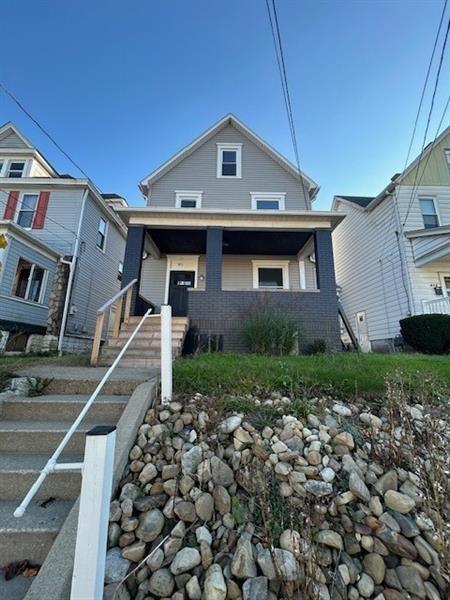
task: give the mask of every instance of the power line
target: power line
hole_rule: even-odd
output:
[[[414,201],[414,195],[416,191],[416,184],[418,175],[420,168],[420,164],[424,151],[428,132],[431,120],[432,112],[433,112],[435,99],[440,77],[446,47],[450,29],[450,20],[449,18],[445,36],[442,47],[435,79],[435,81],[429,110],[422,144],[422,148],[416,168],[411,195],[405,218],[403,222],[402,229],[405,225]]]
[[[309,197],[305,189],[303,177],[300,166],[300,162],[297,138],[293,116],[292,106],[289,89],[283,48],[276,7],[275,0],[272,0],[272,13],[269,4],[269,0],[266,0],[266,3],[275,51],[280,77],[283,94],[294,153],[297,167],[299,173],[303,194],[305,199]]]
[[[0,87],[7,96],[24,112],[41,131],[72,164],[88,179],[94,183],[92,179],[89,176],[72,158],[58,143],[52,136],[38,121],[25,107],[17,98],[6,86],[3,82],[0,81]],[[99,191],[101,189],[95,184],[94,184]]]

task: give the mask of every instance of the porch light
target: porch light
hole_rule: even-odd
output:
[[[442,296],[443,294],[442,286],[438,285],[434,285],[433,287],[434,287],[435,294],[439,296]]]

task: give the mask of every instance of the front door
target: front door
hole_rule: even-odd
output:
[[[195,285],[195,271],[170,271],[169,290],[169,297],[168,302],[172,307],[172,312],[173,316],[187,316],[188,302],[188,297],[187,290]]]
[[[358,340],[360,347],[363,352],[369,352],[371,348],[369,337],[365,311],[361,311],[356,314],[356,332]]]

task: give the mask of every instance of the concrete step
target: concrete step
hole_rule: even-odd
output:
[[[32,502],[24,516],[18,519],[13,516],[14,511],[17,506],[17,502],[3,499],[0,503],[0,567],[12,562],[26,559],[37,564],[42,564],[49,550],[74,502],[65,500],[53,500],[45,506],[42,506],[42,501]]]
[[[5,500],[12,500],[21,501],[37,478],[41,470],[49,459],[50,454],[36,454],[2,453],[0,457],[0,499]],[[75,500],[79,495],[81,483],[81,473],[74,471],[58,471],[48,475],[40,489],[35,497],[38,500],[44,500],[51,497],[63,500]],[[64,462],[83,462],[83,454],[65,456]]]
[[[160,368],[161,364],[160,359],[154,358],[147,358],[129,357],[125,357],[122,359],[124,367],[125,366],[136,368],[140,367],[145,368]],[[105,361],[106,365],[111,360],[106,357]]]
[[[150,340],[161,341],[161,332],[158,330],[151,330],[141,331],[141,330],[137,333],[133,341]],[[119,333],[118,337],[109,338],[109,340],[127,340],[131,334],[131,332],[122,329]],[[180,329],[172,332],[172,340],[178,340],[183,339],[186,332]]]
[[[149,348],[161,349],[161,339],[155,338],[144,337],[142,338],[134,339],[129,346],[130,349]],[[113,338],[108,340],[105,347],[116,347],[121,348],[126,344],[127,338]],[[172,346],[175,348],[181,346],[182,338],[177,339],[172,339]]]
[[[129,347],[126,351],[123,358],[130,357],[160,358],[161,354],[161,348],[150,347],[144,348],[135,348]],[[102,352],[104,356],[112,357],[116,357],[119,353],[121,349],[120,347],[105,347]],[[172,349],[174,355],[178,353],[178,350],[182,349],[175,345]]]
[[[1,420],[26,420],[32,418],[37,420],[56,421],[73,421],[79,414],[89,399],[90,395],[71,395],[59,396],[51,394],[35,397],[15,397],[5,400],[1,406]],[[86,416],[86,422],[102,423],[105,419],[110,422],[117,422],[128,400],[128,396],[101,395],[96,398]]]
[[[172,324],[185,324],[189,323],[189,318],[181,316],[172,316]],[[153,323],[160,323],[161,317],[159,314],[150,317],[145,320],[144,324]],[[143,317],[137,316],[130,316],[127,323],[130,324],[138,324]]]
[[[12,420],[0,422],[0,452],[8,452],[21,453],[25,451],[28,453],[51,454],[56,448],[72,424],[72,421],[56,421],[52,422],[44,421],[19,421]],[[94,423],[82,423],[74,434],[66,447],[63,456],[70,454],[84,454],[85,437],[86,433],[94,426]],[[95,424],[116,424],[109,419]]]

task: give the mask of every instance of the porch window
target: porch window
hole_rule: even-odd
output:
[[[261,193],[251,192],[251,202],[252,210],[285,210],[285,193]]]
[[[24,259],[20,258],[18,264],[13,285],[13,295],[19,298],[33,302],[42,303],[45,291],[45,282],[47,275],[47,271],[41,267]]]
[[[419,200],[424,226],[426,229],[430,228],[439,227],[439,220],[438,215],[436,209],[435,202],[433,198],[422,198]]]
[[[11,161],[9,164],[8,172],[7,173],[7,177],[12,178],[22,178],[25,167],[25,162],[23,161]]]
[[[31,229],[35,214],[38,201],[38,194],[23,194],[21,204],[17,218],[17,223],[24,228]]]
[[[256,289],[289,289],[289,261],[253,261],[253,287]]]
[[[202,191],[175,191],[176,201],[176,208],[200,208],[202,203]]]
[[[241,178],[241,174],[242,170],[241,166],[242,150],[242,144],[218,143],[217,146],[217,178]]]
[[[99,249],[103,251],[105,250],[106,241],[107,225],[107,221],[102,218],[100,218],[97,235],[96,244]]]

